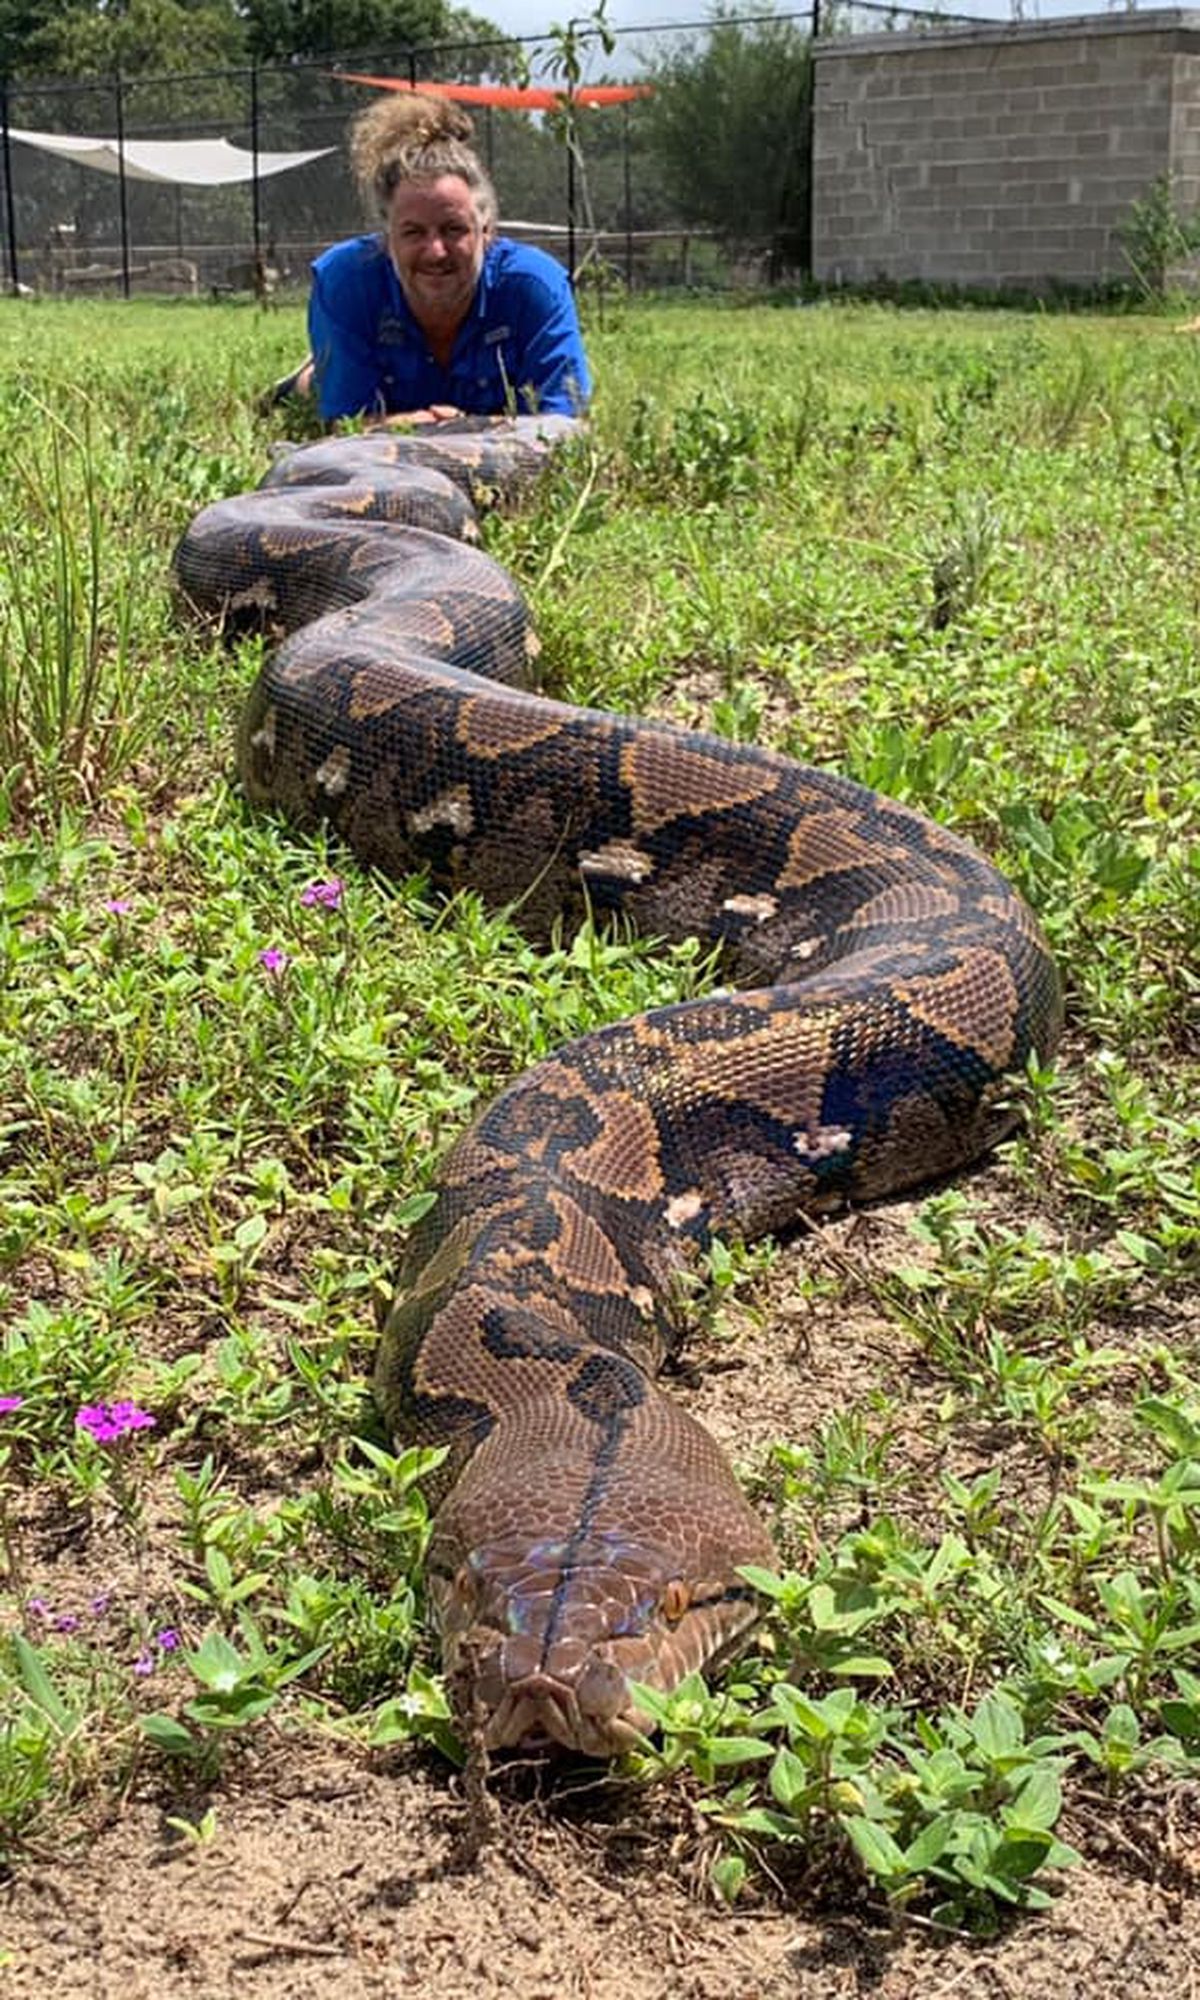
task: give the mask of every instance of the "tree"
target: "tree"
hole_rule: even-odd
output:
[[[740,250],[769,251],[776,269],[807,263],[808,161],[811,73],[809,36],[792,21],[741,22],[734,14],[719,14],[704,41],[693,40],[651,71],[656,93],[645,109],[645,135],[681,218],[716,231],[725,243]]]
[[[460,13],[441,0],[247,0],[242,10],[249,53],[258,61],[265,62],[363,50],[398,51],[459,44],[483,35],[500,41],[500,31],[479,17]]]
[[[394,61],[402,51],[447,46],[454,74],[507,74],[515,60],[513,48],[489,20],[438,0],[0,0],[0,73],[15,81],[48,76],[71,78],[181,74],[274,63],[285,64],[366,49],[389,51]],[[464,46],[474,40],[492,44],[472,62]]]
[[[78,78],[149,75],[219,69],[245,60],[243,32],[231,0],[122,0],[122,4],[107,6],[75,0],[75,4],[41,6],[39,22],[11,63],[13,77],[52,76]]]
[[[496,25],[484,17],[464,8],[454,8],[448,18],[449,34],[444,38],[449,44],[454,79],[465,82],[488,79],[498,82],[514,81],[521,67],[522,52],[520,43],[504,39]]]
[[[48,0],[0,0],[0,74],[7,79],[20,75],[31,40],[41,32],[53,7]]]

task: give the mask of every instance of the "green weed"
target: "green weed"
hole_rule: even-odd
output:
[[[756,1575],[765,1617],[752,1650],[721,1685],[646,1699],[660,1729],[625,1774],[679,1787],[708,1830],[719,1895],[786,1894],[794,1859],[882,1902],[980,1932],[1043,1902],[1074,1858],[1056,1831],[1074,1789],[1193,1781],[1200,1752],[1200,1393],[1193,1297],[1200,1232],[1197,1103],[1200,934],[1196,361],[1154,323],[812,305],[803,312],[654,308],[630,299],[590,336],[604,393],[588,445],[487,540],[529,585],[554,692],[767,741],[907,799],[992,851],[1036,906],[1064,969],[1069,1030],[1058,1072],[1025,1080],[1022,1133],[978,1176],[788,1245],[713,1243],[691,1320],[706,1357],[737,1386],[736,1444],[780,1534],[781,1575]],[[369,1755],[416,1743],[461,1756],[426,1636],[420,1572],[434,1464],[375,1435],[365,1395],[379,1305],[444,1148],[499,1083],[590,1026],[708,988],[717,974],[698,954],[587,928],[540,951],[469,895],[435,910],[421,881],[388,885],[245,808],[228,778],[234,715],[260,649],[225,654],[172,615],[165,579],[170,545],[194,509],[260,475],[273,436],[255,398],[294,356],[300,316],[222,316],[219,363],[208,310],[44,306],[0,311],[0,428],[23,504],[10,512],[0,597],[0,1465],[0,1840],[8,1856],[83,1823],[139,1773],[198,1851],[220,1845],[226,1771],[243,1746],[312,1733]],[[82,1408],[152,1412],[155,1426],[106,1440],[76,1425]],[[750,1414],[759,1368],[786,1384],[757,1428]]]

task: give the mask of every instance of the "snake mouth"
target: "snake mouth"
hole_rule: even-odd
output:
[[[564,1751],[607,1759],[633,1748],[650,1724],[629,1702],[627,1683],[621,1690],[626,1706],[607,1714],[582,1704],[579,1689],[549,1674],[536,1673],[510,1685],[484,1724],[483,1739],[488,1750],[520,1750],[542,1754]]]
[[[508,1633],[477,1625],[455,1636],[448,1645],[449,1689],[455,1711],[468,1733],[488,1751],[546,1754],[569,1753],[608,1760],[633,1748],[654,1725],[637,1707],[632,1682],[643,1679],[658,1681],[662,1665],[644,1640],[602,1639],[596,1644],[569,1637],[547,1649],[537,1636]]]
[[[653,1734],[657,1724],[637,1703],[637,1684],[669,1692],[692,1672],[714,1668],[740,1644],[756,1613],[748,1592],[728,1590],[673,1627],[657,1624],[637,1635],[604,1636],[592,1641],[564,1634],[548,1648],[539,1636],[500,1631],[477,1625],[448,1640],[451,1697],[458,1716],[486,1750],[547,1754],[565,1752],[606,1760],[624,1755]]]

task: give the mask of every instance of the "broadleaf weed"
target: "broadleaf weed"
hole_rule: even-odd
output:
[[[791,1862],[851,1872],[856,1893],[978,1932],[1043,1903],[1072,1855],[1056,1836],[1064,1794],[1169,1784],[1200,1761],[1197,1375],[1191,1298],[1200,1212],[1195,1094],[1198,943],[1194,362],[1138,325],[830,308],[792,316],[629,305],[595,340],[607,385],[584,466],[487,539],[531,584],[556,692],[688,718],[849,771],[963,831],[993,854],[1033,901],[1065,971],[1069,1030],[1059,1070],[1013,1088],[1026,1128],[971,1185],[851,1225],[853,1251],[714,1243],[706,1309],[720,1369],[791,1368],[755,1468],[791,1565],[762,1589],[763,1630],[724,1686],[645,1698],[661,1732],[630,1764],[683,1790],[721,1847],[710,1873],[720,1895],[786,1893]],[[498,1083],[588,1027],[713,985],[705,958],[589,926],[542,949],[468,894],[435,911],[424,883],[387,884],[246,810],[228,779],[230,719],[263,645],[226,652],[167,620],[166,551],[188,513],[257,474],[266,432],[205,364],[87,347],[88,396],[63,389],[80,350],[74,323],[50,301],[19,323],[26,383],[7,384],[23,513],[9,510],[0,701],[0,1299],[6,1320],[2,1486],[9,1617],[0,1646],[0,1830],[8,1853],[120,1796],[131,1770],[168,1789],[174,1762],[218,1790],[230,1747],[313,1728],[373,1752],[419,1742],[461,1759],[445,1689],[427,1661],[420,1571],[438,1470],[364,1429],[376,1311],[445,1146]],[[149,1439],[88,1443],[73,1414],[136,1396],[161,1420]],[[130,1581],[103,1618],[55,1588],[63,1548]],[[230,383],[259,381],[264,329],[231,330]],[[818,1393],[812,1358],[846,1349],[836,1392]]]

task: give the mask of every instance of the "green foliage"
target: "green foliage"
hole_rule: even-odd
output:
[[[1200,213],[1184,214],[1179,207],[1171,176],[1164,173],[1153,182],[1147,194],[1133,204],[1118,232],[1136,283],[1148,299],[1162,298],[1173,266],[1185,263],[1200,247]]]
[[[489,42],[489,73],[502,75],[513,63],[502,47],[500,31],[487,19],[436,0],[305,0],[251,0],[239,8],[227,0],[131,0],[113,10],[81,1],[55,6],[45,0],[6,0],[0,11],[0,47],[6,54],[5,71],[11,78],[52,77],[188,77],[194,98],[201,98],[208,116],[229,115],[241,106],[245,94],[234,79],[205,74],[252,63],[288,63],[337,51],[431,46],[482,40]],[[346,98],[322,93],[342,108]]]
[[[702,1367],[740,1406],[767,1355],[771,1416],[735,1432],[782,1551],[756,1647],[721,1686],[646,1698],[663,1729],[631,1764],[701,1807],[715,1891],[729,1901],[824,1867],[834,1887],[982,1931],[1054,1891],[1062,1798],[1123,1812],[1133,1787],[1193,1781],[1200,1752],[1200,1395],[1194,1322],[1200,1182],[1195,1031],[1200,945],[1195,354],[1152,324],[857,309],[650,310],[590,333],[604,395],[587,447],[486,538],[530,586],[554,692],[765,742],[880,785],[990,849],[1036,904],[1066,974],[1070,1034],[1061,1068],[1013,1083],[1025,1129],[971,1180],[780,1245],[713,1242],[693,1316]],[[273,435],[253,399],[303,335],[298,313],[251,317],[207,306],[24,309],[0,312],[0,431],[15,489],[0,597],[7,623],[7,780],[0,797],[0,1398],[0,1527],[7,1604],[0,1653],[0,1832],[8,1852],[71,1833],[130,1780],[164,1800],[204,1778],[214,1799],[174,1812],[184,1841],[219,1848],[242,1748],[318,1731],[329,1754],[461,1753],[426,1637],[420,1570],[438,1467],[376,1435],[365,1397],[379,1303],[443,1149],[500,1082],[587,1027],[708,988],[721,974],[698,955],[585,928],[541,951],[467,895],[435,911],[422,883],[387,884],[242,806],[228,779],[232,721],[261,649],[225,653],[172,614],[164,580],[170,544],[194,509],[258,476]],[[157,1413],[155,1429],[113,1451],[76,1433],[77,1407],[130,1397]],[[337,907],[304,903],[306,885],[338,876]]]
[[[18,75],[20,63],[30,42],[44,24],[47,14],[52,11],[53,0],[0,0],[0,74],[10,77]]]
[[[133,1754],[129,1696],[109,1661],[92,1657],[68,1641],[61,1651],[33,1643],[18,1631],[0,1637],[0,1865],[10,1865],[36,1830],[73,1799],[84,1798],[102,1786],[119,1783],[130,1767]]]
[[[955,1708],[933,1719],[918,1715],[913,1727],[896,1710],[865,1701],[848,1686],[814,1699],[782,1679],[775,1684],[767,1706],[750,1715],[735,1702],[718,1707],[694,1678],[667,1699],[643,1688],[639,1694],[663,1741],[633,1759],[643,1776],[658,1777],[683,1767],[708,1791],[698,1807],[735,1845],[713,1872],[718,1891],[732,1901],[745,1877],[748,1856],[757,1850],[836,1849],[898,1908],[923,1899],[937,1924],[984,1933],[994,1932],[1007,1909],[1043,1910],[1053,1898],[1043,1873],[1071,1866],[1080,1857],[1053,1834],[1062,1809],[1061,1775],[1065,1760],[1042,1741],[1028,1739],[1020,1708],[1002,1688],[987,1694],[969,1711]],[[733,1780],[723,1792],[710,1789],[728,1773]],[[733,1778],[738,1768],[762,1774]]]
[[[9,783],[38,794],[48,805],[94,795],[124,773],[156,726],[154,709],[132,701],[131,598],[110,598],[111,566],[102,483],[85,410],[83,435],[75,436],[52,414],[12,463],[12,480],[21,503],[0,533],[6,580],[0,588],[0,765]]]
[[[743,254],[770,249],[777,266],[793,269],[807,260],[807,153],[805,141],[809,115],[810,55],[808,35],[791,19],[744,21],[720,11],[702,39],[679,47],[650,70],[655,89],[644,123],[645,140],[682,219],[711,230]]]
[[[13,72],[22,76],[45,75],[78,78],[190,73],[235,65],[244,57],[243,31],[236,10],[224,0],[205,0],[202,5],[187,4],[187,0],[127,0],[118,10],[77,3],[45,10],[33,35],[17,53]]]
[[[343,50],[418,47],[461,38],[454,11],[444,0],[249,0],[243,10],[248,54],[260,61],[285,60]]]
[[[208,1632],[198,1647],[184,1652],[184,1662],[201,1689],[182,1704],[186,1722],[156,1712],[140,1717],[142,1733],[157,1749],[169,1756],[191,1759],[215,1769],[221,1738],[256,1724],[274,1708],[284,1687],[310,1670],[322,1656],[324,1647],[314,1648],[295,1658],[286,1647],[270,1647],[257,1624],[244,1613],[239,1623],[244,1646],[238,1647],[219,1631]]]
[[[631,478],[646,497],[677,505],[682,497],[691,508],[706,509],[754,492],[760,475],[756,452],[763,426],[757,413],[718,393],[699,393],[690,405],[665,416],[651,399],[641,398],[634,406],[625,447]]]

